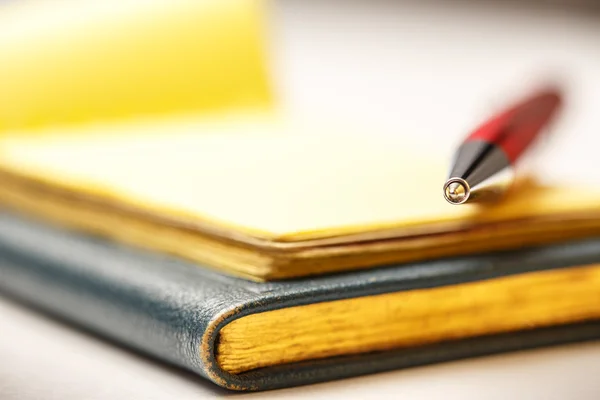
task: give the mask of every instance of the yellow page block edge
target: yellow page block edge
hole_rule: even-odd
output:
[[[309,229],[285,232],[274,232],[254,227],[237,224],[231,221],[213,218],[200,212],[166,207],[143,198],[138,198],[121,193],[106,185],[101,185],[88,181],[49,175],[45,168],[24,163],[5,152],[0,159],[0,170],[25,184],[32,184],[70,196],[76,195],[87,201],[97,202],[129,212],[155,219],[164,223],[257,246],[282,247],[332,241],[336,243],[401,237],[461,230],[476,226],[512,220],[534,220],[538,218],[558,218],[581,213],[600,218],[600,191],[585,188],[539,187],[534,184],[517,188],[523,191],[512,196],[510,200],[490,206],[449,206],[458,214],[435,215],[415,221],[375,221],[371,224],[333,226],[322,229]],[[38,142],[39,138],[9,135],[0,140],[0,155],[5,149],[1,146],[16,143],[27,145],[28,141]],[[260,123],[280,124],[284,121],[278,116],[266,114],[252,116]],[[144,123],[155,125],[156,121],[149,120]],[[102,130],[106,130],[106,125],[98,125]],[[71,134],[77,133],[77,128],[72,128]],[[532,203],[532,196],[537,196],[536,202]],[[168,118],[163,123],[170,124]],[[141,122],[134,120],[133,125]]]

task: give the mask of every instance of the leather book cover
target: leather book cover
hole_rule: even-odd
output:
[[[194,372],[220,386],[239,391],[254,391],[296,386],[388,370],[550,345],[600,338],[600,237],[549,246],[396,266],[281,282],[255,282],[216,273],[175,258],[60,229],[4,212],[0,215],[0,288],[1,292],[85,329],[160,360]]]

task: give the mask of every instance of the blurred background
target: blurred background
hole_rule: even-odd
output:
[[[231,113],[275,113],[301,119],[322,119],[339,122],[367,135],[403,135],[431,140],[431,149],[449,158],[464,135],[496,109],[546,80],[560,80],[567,90],[567,104],[552,137],[540,149],[536,162],[545,178],[600,184],[597,150],[600,127],[600,1],[477,1],[339,0],[65,1],[0,0],[0,133],[42,134],[47,127],[140,118],[159,118],[170,115],[227,115]],[[141,365],[139,360],[107,351],[107,347],[90,341],[49,321],[30,318],[22,310],[0,302],[0,390],[1,398],[34,398],[41,390],[62,399],[89,392],[148,398],[177,395],[183,399],[212,394],[209,389]],[[506,363],[491,362],[489,374],[475,374],[468,366],[444,380],[443,369],[431,375],[446,398],[474,396],[493,386],[498,399],[528,392],[525,376],[535,390],[533,398],[591,398],[600,391],[599,384],[584,379],[587,371],[600,367],[600,363],[585,351],[552,359],[552,355]],[[379,390],[402,391],[416,395],[433,395],[429,378],[395,381],[392,373],[363,380],[360,386],[334,384],[305,394],[329,399],[333,394],[346,398]],[[497,382],[516,367],[523,386],[503,386]],[[115,365],[127,365],[128,377],[121,376]],[[56,359],[63,359],[60,370],[52,370]],[[571,374],[572,379],[547,379]],[[147,375],[164,383],[148,382]],[[471,384],[456,386],[456,380]],[[31,352],[18,350],[27,345]]]
[[[563,82],[567,96],[566,107],[553,132],[552,146],[544,148],[538,166],[551,169],[541,175],[600,182],[600,178],[580,171],[590,169],[596,150],[581,143],[594,144],[600,124],[596,109],[600,101],[600,3],[593,1],[484,1],[332,0],[114,1],[63,1],[59,3],[29,0],[0,2],[0,131],[19,130],[59,124],[158,116],[177,113],[206,114],[254,109],[269,110],[310,119],[321,118],[346,124],[368,134],[391,134],[434,138],[444,157],[450,157],[458,141],[478,122],[546,80]]]

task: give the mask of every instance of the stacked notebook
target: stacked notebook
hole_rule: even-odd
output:
[[[393,369],[600,337],[600,190],[539,183],[535,175],[519,176],[500,201],[453,206],[446,203],[440,191],[449,161],[429,152],[426,144],[403,137],[376,136],[331,124],[292,120],[263,109],[260,90],[241,107],[217,102],[219,111],[196,113],[137,113],[135,100],[91,117],[94,104],[110,104],[102,93],[82,90],[81,98],[92,98],[75,117],[42,93],[23,96],[11,115],[22,115],[21,122],[4,118],[5,130],[0,139],[0,291],[54,316],[165,362],[193,371],[216,384],[234,390],[263,390],[325,381]],[[260,24],[254,2],[223,3],[219,6],[178,5],[167,15],[148,6],[141,9],[158,18],[122,17],[137,21],[141,33],[159,23],[181,28],[192,14],[199,18],[235,16],[235,32]],[[76,74],[85,89],[86,78],[98,65],[82,64]],[[14,67],[12,81],[33,79],[26,69]],[[175,103],[157,98],[154,104],[167,110]],[[43,56],[43,51],[31,49],[31,54],[15,63]],[[107,21],[97,20],[90,29],[100,31]],[[123,79],[117,89],[127,93],[129,80]],[[116,58],[120,50],[105,48],[106,55]],[[162,84],[170,86],[173,76],[164,74]],[[53,64],[59,72],[69,67]],[[127,118],[112,112],[130,112]],[[0,45],[0,54],[11,49]]]

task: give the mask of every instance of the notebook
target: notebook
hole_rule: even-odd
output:
[[[0,56],[12,61],[0,67],[0,291],[126,347],[189,370],[221,386],[235,390],[262,390],[293,386],[454,359],[599,338],[600,194],[592,188],[572,186],[569,182],[541,182],[534,173],[511,176],[472,204],[456,207],[446,203],[441,192],[450,160],[419,141],[417,131],[382,137],[370,129],[323,121],[294,120],[275,109],[264,39],[265,11],[259,1],[184,2],[173,1],[119,2],[119,8],[110,2],[74,2],[51,6],[22,2],[0,12]]]
[[[177,258],[70,231],[2,211],[0,215],[0,292],[123,346],[193,372],[219,386],[238,391],[254,391],[289,387],[458,359],[596,339],[600,338],[600,237],[535,248],[409,264],[278,282],[255,282],[224,275]]]
[[[334,124],[291,121],[265,114],[136,121],[44,130],[44,134],[4,135],[0,140],[0,204],[80,231],[93,233],[142,248],[175,255],[222,272],[259,281],[286,279],[391,264],[543,244],[588,236],[600,230],[600,193],[594,189],[535,183],[535,175],[517,176],[507,182],[499,197],[456,207],[445,202],[441,189],[447,174],[447,159],[429,151],[426,144],[401,136],[370,135]]]

